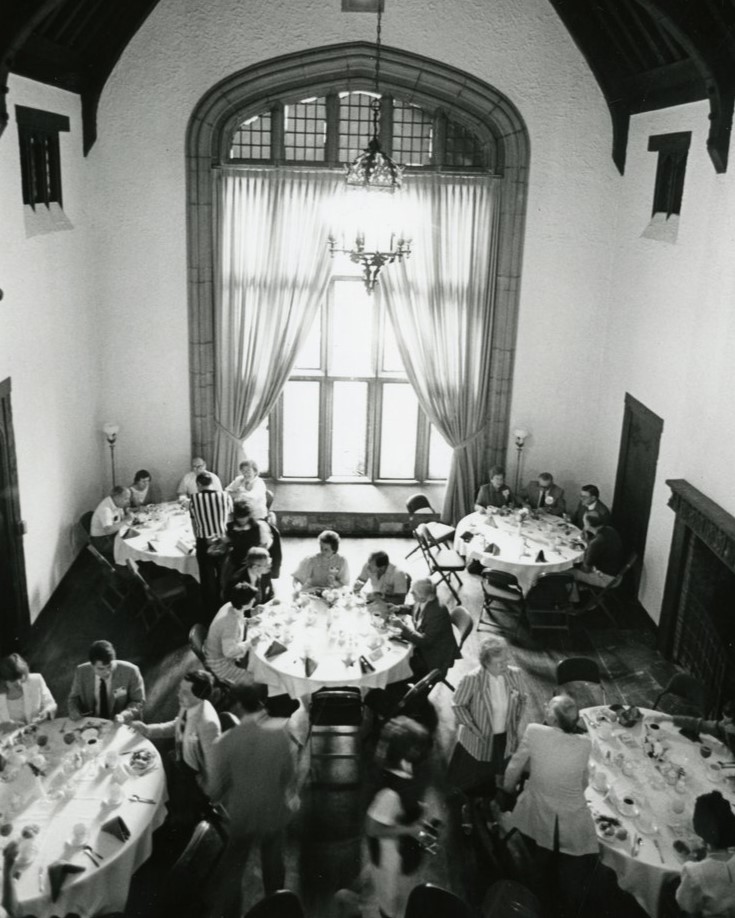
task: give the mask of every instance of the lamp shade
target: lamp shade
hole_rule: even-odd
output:
[[[513,435],[517,443],[523,444],[528,436],[529,436],[529,432],[523,428],[517,428],[513,430]]]
[[[114,439],[117,435],[120,428],[118,424],[107,422],[109,423],[105,423],[102,429],[108,439]]]

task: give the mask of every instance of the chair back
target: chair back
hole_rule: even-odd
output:
[[[470,613],[462,606],[456,606],[450,613],[450,617],[452,624],[457,630],[457,640],[458,648],[461,652],[462,647],[474,626],[474,622]]]
[[[615,577],[607,585],[605,592],[609,590],[616,589],[622,582],[625,576],[632,567],[634,566],[638,559],[637,553],[633,552]]]
[[[556,681],[559,686],[563,685],[569,682],[582,681],[593,683],[601,685],[601,676],[599,667],[596,661],[585,657],[571,657],[560,661],[557,665],[556,674]]]
[[[456,895],[442,888],[429,883],[425,883],[414,887],[409,896],[404,914],[405,918],[449,918],[474,918],[475,914],[474,910]]]
[[[502,589],[522,592],[520,585],[515,575],[506,571],[486,568],[482,572],[481,576],[483,583]]]
[[[93,511],[87,511],[79,518],[79,523],[89,538],[91,531],[91,522],[93,514]]]
[[[664,695],[673,695],[682,700],[692,707],[696,709],[702,718],[706,715],[708,708],[706,688],[698,679],[688,673],[676,673],[658,696],[653,704],[653,710],[657,709],[659,702]]]
[[[541,918],[542,914],[541,904],[535,895],[525,886],[515,880],[505,879],[493,883],[488,890],[482,904],[481,911],[482,918],[507,918],[511,916],[515,918]]]
[[[220,831],[210,821],[202,820],[196,826],[191,837],[184,850],[173,866],[164,885],[165,892],[162,914],[175,914],[179,918],[196,918],[205,912],[202,893],[207,882],[217,866],[224,850],[225,841]]]
[[[117,576],[114,566],[92,545],[88,544],[86,547],[96,561],[108,576]]]
[[[427,510],[434,514],[435,512],[427,496],[421,493],[417,493],[408,497],[405,506],[410,517],[420,510]]]
[[[201,663],[206,666],[204,650],[204,645],[207,633],[207,629],[205,625],[201,623],[197,623],[191,627],[188,637],[189,646]]]
[[[286,889],[276,891],[258,902],[245,914],[244,918],[305,918],[305,913],[299,897],[291,891]]]
[[[391,715],[391,718],[402,714],[416,705],[428,699],[429,695],[438,682],[442,680],[442,674],[439,669],[434,669],[410,687],[398,703]]]
[[[320,689],[313,693],[310,714],[310,720],[313,726],[360,726],[363,721],[363,703],[360,688],[349,686],[334,688],[330,687]]]
[[[126,562],[127,567],[134,578],[142,588],[147,599],[157,608],[160,604],[160,600],[152,590],[150,585],[141,572],[137,561],[129,558]]]

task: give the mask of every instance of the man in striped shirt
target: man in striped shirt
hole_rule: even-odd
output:
[[[204,471],[197,475],[197,493],[191,497],[190,511],[196,543],[196,556],[198,561],[203,608],[203,614],[207,623],[218,609],[220,602],[220,570],[224,555],[210,554],[210,547],[225,536],[227,523],[232,511],[232,501],[229,493],[217,489],[211,473]]]

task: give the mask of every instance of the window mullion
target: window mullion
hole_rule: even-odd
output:
[[[321,381],[320,388],[320,415],[321,419],[319,443],[319,476],[322,481],[326,481],[331,477],[332,457],[332,445],[333,433],[332,429],[333,419],[333,383],[331,379],[327,378]]]
[[[428,478],[428,457],[429,447],[430,425],[423,409],[419,406],[418,417],[417,442],[416,454],[415,473],[417,481],[422,483]]]

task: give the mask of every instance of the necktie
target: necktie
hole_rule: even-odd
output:
[[[538,509],[544,506],[546,494],[546,488],[541,488],[539,494]]]
[[[107,687],[106,681],[104,679],[100,679],[99,692],[99,716],[104,719],[109,719],[110,715],[109,706]]]
[[[185,708],[181,714],[179,721],[179,726],[176,735],[176,748],[175,752],[177,761],[183,760],[183,741],[187,718],[187,712]]]

